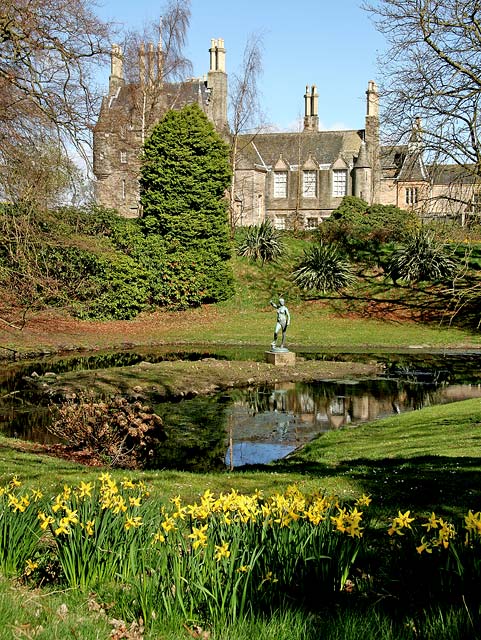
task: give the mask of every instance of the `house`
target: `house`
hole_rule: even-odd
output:
[[[456,165],[424,165],[422,127],[420,119],[415,120],[409,142],[404,145],[384,146],[380,144],[379,93],[375,81],[369,81],[366,93],[366,109],[362,128],[337,131],[319,131],[319,94],[316,85],[307,86],[304,96],[304,119],[302,129],[296,132],[242,134],[237,139],[231,213],[233,224],[242,226],[256,224],[269,217],[276,228],[315,228],[337,208],[345,195],[354,195],[372,204],[392,204],[404,209],[413,208],[423,217],[448,216],[463,221],[478,207],[477,181]],[[112,51],[108,94],[103,99],[98,121],[93,129],[93,165],[96,178],[96,199],[99,204],[116,210],[124,217],[142,216],[139,199],[140,152],[152,126],[170,109],[178,109],[195,101],[211,120],[218,132],[228,139],[226,54],[222,38],[211,40],[209,72],[202,78],[193,78],[176,84],[163,81],[163,61],[161,45],[141,46],[139,52],[139,79],[135,82],[127,82],[124,77],[122,50],[114,44]]]

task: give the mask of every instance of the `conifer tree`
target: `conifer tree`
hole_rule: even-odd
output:
[[[155,232],[163,237],[173,261],[178,259],[180,269],[186,269],[186,285],[190,288],[200,287],[200,301],[209,302],[229,298],[233,292],[233,277],[228,261],[231,255],[226,194],[231,178],[228,147],[198,105],[191,104],[178,111],[169,111],[160,123],[155,126],[144,147],[140,181],[144,228]],[[191,300],[199,301],[199,289]]]

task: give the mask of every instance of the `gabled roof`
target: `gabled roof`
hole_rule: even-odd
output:
[[[358,155],[362,139],[362,132],[355,130],[346,131],[329,131],[313,132],[309,131],[282,133],[260,133],[256,135],[241,135],[238,142],[239,158],[237,165],[239,169],[253,168],[255,164],[262,164],[268,167],[274,167],[281,157],[290,167],[301,165],[310,157],[319,165],[331,165],[341,157],[349,165]]]
[[[420,152],[413,153],[409,153],[408,145],[397,145],[395,146],[385,146],[381,148],[381,165],[383,170],[387,172],[392,170],[395,171],[394,179],[401,181],[428,181],[435,185],[474,184],[479,181],[470,166],[465,166],[454,164],[437,164],[425,165]]]
[[[157,88],[157,96],[155,84],[151,92],[154,108],[162,112],[168,109],[180,109],[189,104],[196,102],[203,108],[208,103],[209,93],[203,79],[191,79],[186,81],[177,83],[164,83]],[[131,117],[134,112],[139,111],[143,96],[141,85],[137,83],[131,83],[121,86],[115,95],[107,96],[103,98],[101,113],[95,128],[100,131],[106,123],[106,119],[114,119],[115,124],[118,125],[117,117],[121,120]]]
[[[396,178],[399,181],[405,182],[414,181],[429,181],[430,177],[423,162],[422,151],[408,152],[405,157],[400,170]]]

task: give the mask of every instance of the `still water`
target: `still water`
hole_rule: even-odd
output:
[[[157,468],[171,468],[197,470],[220,469],[267,463],[284,457],[300,446],[329,430],[355,427],[364,422],[428,406],[481,396],[480,356],[476,354],[417,354],[413,356],[385,354],[377,354],[376,361],[384,363],[384,374],[378,377],[337,381],[328,380],[311,383],[291,383],[234,390],[214,396],[193,398],[175,402],[165,402],[155,405],[155,411],[162,417],[167,438],[157,453],[153,466]],[[0,383],[0,430],[8,435],[40,442],[56,441],[48,432],[49,410],[31,403],[21,388],[22,370]],[[323,354],[315,353],[304,357],[373,361],[373,354]],[[42,370],[37,362],[36,370],[42,372],[56,368],[49,362]],[[125,365],[134,364],[137,358],[124,356]],[[70,366],[64,362],[57,370],[66,370]],[[106,366],[104,357],[100,366]]]

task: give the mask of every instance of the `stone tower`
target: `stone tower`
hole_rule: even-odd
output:
[[[228,129],[227,107],[228,97],[228,91],[226,67],[225,63],[226,57],[226,52],[223,39],[212,39],[210,50],[210,68],[207,77],[207,89],[209,96],[206,109],[206,113],[215,126],[218,132],[227,133]]]
[[[138,78],[136,82],[127,82],[124,77],[124,62],[121,47],[113,45],[111,53],[111,70],[107,95],[103,98],[98,120],[93,129],[93,168],[96,179],[95,191],[97,203],[108,208],[116,209],[123,217],[136,217],[141,216],[139,184],[141,151],[145,140],[154,126],[169,109],[179,109],[196,102],[213,123],[219,133],[226,136],[228,132],[227,107],[227,76],[225,68],[225,51],[223,39],[213,39],[210,50],[210,69],[206,78],[193,78],[177,83],[167,82],[163,76],[163,55],[161,41],[156,46],[151,43],[139,45]]]
[[[359,154],[354,164],[353,170],[354,190],[353,195],[371,204],[372,200],[372,190],[373,186],[372,181],[372,169],[371,162],[369,159],[365,141],[363,140],[360,147]]]

